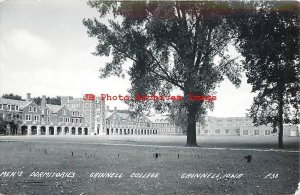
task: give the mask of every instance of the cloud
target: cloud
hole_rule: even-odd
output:
[[[40,37],[29,32],[28,30],[24,29],[14,29],[10,34],[5,37],[4,38],[4,46],[2,46],[2,52],[4,52],[11,55],[16,55],[22,58],[23,57],[38,60],[49,58],[55,53],[55,51],[50,42]]]

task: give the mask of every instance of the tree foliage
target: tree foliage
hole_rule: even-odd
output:
[[[245,57],[244,64],[248,81],[252,86],[252,92],[257,93],[250,111],[250,115],[256,125],[268,124],[272,123],[275,133],[279,128],[279,147],[282,147],[283,123],[299,124],[300,85],[299,46],[299,17],[300,6],[299,2],[258,2],[251,5],[257,7],[257,11],[245,16],[240,22],[239,27],[239,39],[237,39],[237,44],[242,55]]]
[[[188,101],[188,94],[201,95],[212,95],[216,86],[227,76],[237,87],[240,83],[240,74],[241,68],[229,54],[227,48],[234,34],[230,20],[238,14],[239,3],[216,1],[199,2],[177,1],[103,1],[94,0],[87,2],[91,7],[97,9],[100,15],[98,19],[84,19],[83,23],[88,29],[88,35],[97,38],[98,42],[94,55],[99,56],[112,56],[112,60],[100,68],[100,78],[105,78],[112,75],[124,77],[126,68],[125,64],[129,61],[132,65],[127,72],[131,82],[131,87],[128,91],[134,98],[136,94],[147,95],[151,94],[169,95],[174,88],[181,90],[184,98],[179,104],[186,109],[187,119],[187,145],[191,146],[196,145],[196,120],[212,103],[201,101]],[[134,101],[127,101],[131,108],[139,112],[153,108],[163,111],[168,110],[172,103],[171,101]]]
[[[59,96],[55,96],[57,97],[46,97],[46,100],[47,104],[61,105],[61,97]],[[42,98],[38,96],[38,97],[33,98],[33,100],[36,104],[40,106],[41,104]]]
[[[12,94],[14,93],[10,93],[8,94],[4,94],[3,93],[2,98],[8,99],[21,100],[22,100],[22,97],[20,95]]]

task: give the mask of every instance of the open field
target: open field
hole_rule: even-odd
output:
[[[103,137],[93,136],[2,136],[0,140],[0,193],[5,194],[145,194],[292,194],[296,191],[299,181],[299,137],[284,137],[286,146],[284,150],[277,150],[277,137],[198,137],[199,148],[184,148],[185,136],[142,136],[138,137],[128,136]],[[113,177],[101,176],[96,173],[115,173]],[[252,161],[248,163],[244,157],[246,155],[252,155]],[[154,157],[157,152],[157,158]]]

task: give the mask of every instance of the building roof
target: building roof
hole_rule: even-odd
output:
[[[3,104],[8,104],[17,105],[21,108],[25,107],[29,102],[27,102],[24,100],[16,100],[12,99],[0,98],[0,103]]]
[[[165,115],[155,115],[151,116],[147,116],[147,117],[151,122],[156,123],[170,123],[170,117]]]
[[[74,112],[79,112],[81,111],[71,106],[66,106],[67,109]]]
[[[118,115],[123,119],[127,119],[130,115],[127,113],[123,113],[117,112]]]
[[[105,114],[105,119],[107,119],[115,112],[111,111],[106,111]]]
[[[51,104],[46,104],[46,106],[47,106],[55,113],[59,112],[57,111],[59,110],[64,106]]]

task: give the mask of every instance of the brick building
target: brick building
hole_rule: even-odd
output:
[[[210,116],[205,118],[205,122],[202,126],[199,122],[197,122],[196,127],[196,131],[198,135],[226,135],[249,136],[261,136],[259,135],[268,136],[277,135],[277,133],[273,133],[273,128],[269,125],[267,126],[263,125],[256,127],[252,124],[252,119],[248,117],[210,117]],[[299,135],[299,131],[297,126],[295,125],[284,125],[284,131],[283,129],[284,136],[295,136]]]
[[[71,96],[62,96],[61,99],[61,105],[64,105],[72,109],[79,111],[82,115],[84,121],[82,122],[86,125],[90,127],[90,134],[104,135],[105,133],[105,101],[100,99],[100,97],[95,97],[95,100],[83,100],[83,98],[74,98]]]
[[[93,133],[93,132],[89,123],[85,123],[84,118],[80,110],[66,105],[59,105],[47,104],[46,99],[46,95],[42,97],[41,105],[39,107],[30,97],[30,93],[28,93],[26,100],[14,100],[10,99],[0,98],[0,112],[1,116],[7,120],[12,119],[15,115],[19,116],[21,123],[18,130],[18,134],[23,135],[72,135],[87,135]]]

